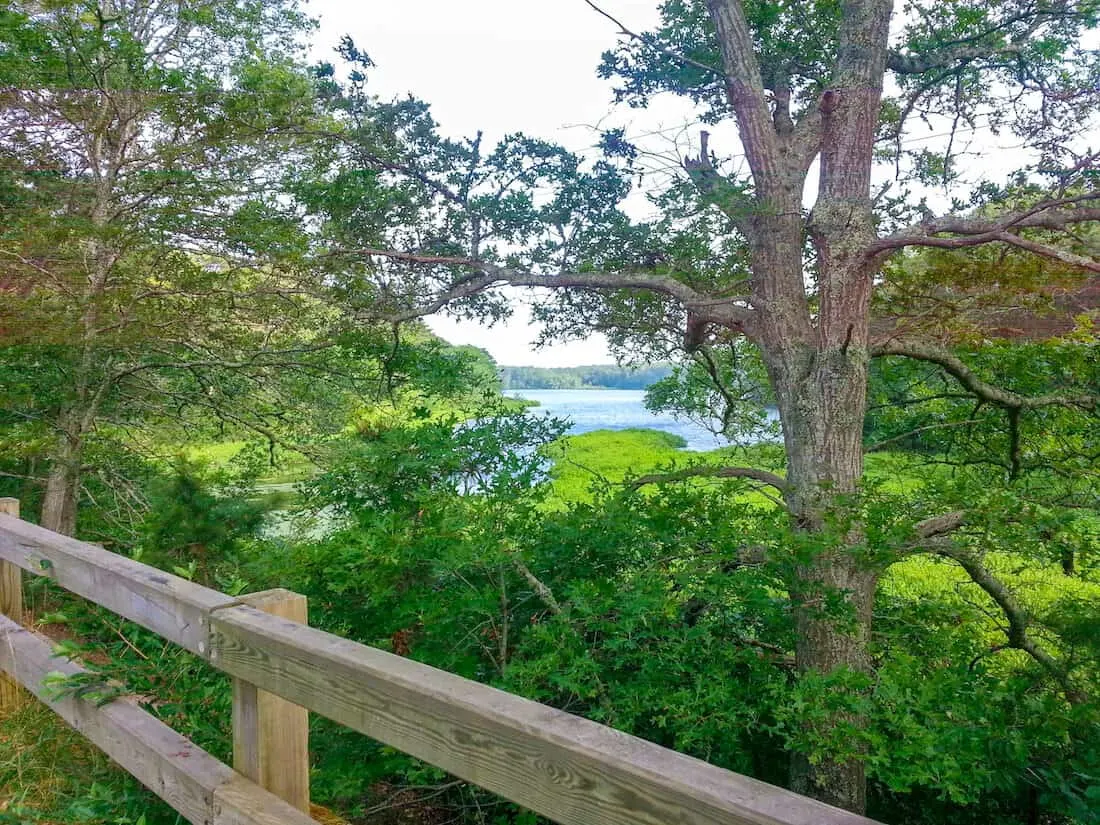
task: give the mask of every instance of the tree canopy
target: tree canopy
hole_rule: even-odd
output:
[[[133,428],[175,421],[184,426],[218,418],[270,435],[291,417],[292,394],[275,389],[324,373],[317,354],[335,343],[326,333],[337,317],[322,306],[310,266],[303,259],[309,242],[287,196],[287,172],[307,149],[296,133],[321,118],[311,79],[302,68],[300,34],[309,22],[293,2],[202,3],[182,5],[63,2],[44,5],[6,4],[0,10],[0,84],[5,102],[0,117],[0,182],[6,218],[0,232],[0,282],[6,296],[0,314],[4,340],[3,415],[16,426],[16,439],[44,461],[47,478],[42,506],[43,524],[71,534],[83,477],[105,466],[94,454],[100,446],[134,444]]]

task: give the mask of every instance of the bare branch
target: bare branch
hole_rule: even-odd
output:
[[[1061,231],[1075,224],[1100,220],[1100,208],[1077,205],[1100,200],[1100,192],[1091,192],[1080,196],[1044,201],[1028,209],[992,218],[973,218],[950,216],[930,219],[878,240],[868,248],[867,257],[875,257],[892,250],[910,246],[928,246],[944,248],[961,248],[996,242],[1005,242],[1026,248],[1033,243],[1015,236],[1015,231],[1028,228]],[[1092,269],[1096,262],[1072,255],[1073,265]],[[1045,249],[1040,253],[1069,262],[1063,257]]]
[[[1100,260],[1089,258],[1066,251],[1053,246],[1036,242],[1019,236],[1010,232],[999,233],[997,240],[1033,253],[1074,267],[1093,272],[1100,273]]]
[[[964,526],[967,521],[967,512],[959,510],[943,514],[923,520],[914,526],[914,530],[919,539],[926,540],[947,534]]]
[[[284,367],[291,368],[301,366],[302,362],[290,356],[316,352],[332,348],[335,344],[328,343],[320,345],[282,350],[258,351],[246,359],[238,361],[214,359],[190,361],[150,361],[120,368],[109,375],[104,383],[112,383],[141,372],[153,370],[184,370],[207,369],[242,370],[266,367]]]
[[[773,660],[776,665],[786,668],[792,669],[796,667],[795,655],[780,646],[758,640],[741,636],[735,636],[731,638],[733,644],[755,648],[770,654],[774,657]]]
[[[898,75],[923,74],[929,71],[949,68],[985,58],[1010,56],[1020,54],[1024,48],[1024,43],[1013,43],[995,48],[985,46],[963,45],[940,51],[917,55],[909,55],[894,51],[887,56],[887,68]]]
[[[1014,593],[986,567],[978,554],[949,542],[935,542],[930,549],[937,554],[956,561],[970,577],[1000,608],[1007,622],[1006,634],[1008,641],[1008,646],[1026,652],[1057,681],[1069,702],[1076,704],[1086,701],[1085,695],[1073,685],[1064,666],[1045,649],[1039,645],[1029,633],[1030,617],[1026,609],[1017,599]]]
[[[513,560],[516,568],[532,588],[541,601],[556,615],[560,615],[563,611],[560,605],[547,585],[537,578],[525,564],[517,558]]]
[[[719,173],[715,168],[709,146],[709,132],[701,129],[700,138],[700,153],[698,159],[686,157],[683,162],[684,169],[701,194],[704,201],[715,206],[747,237],[751,237],[753,232],[752,222],[748,218],[751,212],[751,200],[735,188],[726,177]]]
[[[978,419],[965,419],[967,420],[938,423],[918,427],[901,434],[878,442],[865,448],[863,452],[868,453],[878,451],[890,445],[925,431],[963,426],[980,423]]]
[[[619,29],[619,34],[642,43],[648,47],[661,53],[682,64],[693,67],[714,75],[720,78],[724,78],[724,73],[719,68],[694,60],[658,44],[653,37],[637,33],[629,29],[619,20],[590,0],[583,0],[587,5],[599,14],[616,25]]]
[[[0,471],[0,478],[10,478],[23,480],[32,482],[37,485],[41,485],[46,481],[45,477],[14,473],[4,471]]]

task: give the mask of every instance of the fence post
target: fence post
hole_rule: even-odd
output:
[[[308,710],[238,679],[233,679],[233,757],[235,770],[305,813],[309,813],[309,777]],[[282,588],[241,596],[241,603],[270,614],[304,624],[308,624],[307,597]]]
[[[22,571],[18,566],[4,561],[0,561],[0,612],[16,623],[23,624],[23,615]],[[18,682],[0,673],[0,711],[14,710],[21,705],[25,694]],[[18,517],[20,504],[17,498],[0,498],[0,514]]]

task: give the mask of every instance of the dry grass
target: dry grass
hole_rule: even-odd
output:
[[[90,743],[69,727],[47,707],[30,697],[23,707],[11,712],[0,712],[0,825],[108,825],[115,822],[134,822],[144,811],[146,797],[124,773]]]
[[[73,796],[75,778],[89,776],[88,762],[99,758],[92,747],[44,706],[30,699],[21,709],[0,715],[0,814],[6,814],[0,821],[10,818],[17,823],[24,818],[15,811],[35,818],[30,821],[46,824],[58,821],[49,818],[49,812],[62,810]]]

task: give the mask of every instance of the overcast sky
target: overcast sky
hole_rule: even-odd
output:
[[[368,76],[375,93],[386,97],[410,92],[429,103],[445,135],[471,135],[482,129],[488,141],[516,131],[557,141],[576,151],[592,145],[595,136],[591,128],[607,116],[612,86],[595,75],[601,53],[616,44],[616,27],[579,0],[313,0],[308,7],[321,21],[314,57],[333,60],[333,48],[345,33],[378,65]],[[501,365],[567,366],[611,362],[603,336],[535,351],[531,343],[539,331],[529,324],[529,314],[521,304],[511,320],[490,328],[437,315],[428,325],[452,343],[469,343],[486,348]],[[638,130],[682,125],[691,116],[682,103],[670,98],[650,112],[621,114]],[[648,28],[657,20],[657,0],[607,0],[602,5],[635,31]]]

